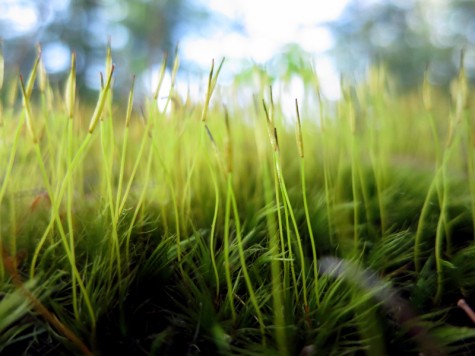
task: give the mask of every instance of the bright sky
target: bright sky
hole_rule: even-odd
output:
[[[238,22],[243,25],[245,34],[234,32],[223,26],[210,28],[209,33],[186,37],[181,44],[181,48],[185,55],[200,63],[209,65],[209,55],[224,55],[231,58],[251,58],[258,62],[264,62],[270,59],[284,44],[295,42],[299,43],[305,50],[316,53],[329,49],[332,45],[332,38],[330,34],[321,24],[339,17],[349,0],[334,0],[330,1],[316,0],[211,0],[195,0],[195,2],[202,4],[223,17],[229,23]]]
[[[329,31],[322,25],[326,22],[337,19],[341,14],[349,0],[334,0],[330,1],[316,0],[195,0],[195,2],[210,9],[222,18],[215,26],[194,35],[189,35],[181,41],[180,48],[183,60],[198,63],[202,69],[209,68],[211,58],[217,58],[226,57],[228,67],[239,69],[234,63],[244,60],[251,60],[262,64],[269,60],[281,50],[286,44],[297,43],[307,52],[312,53],[325,95],[331,99],[339,98],[339,75],[334,67],[333,62],[324,52],[333,46],[333,39]],[[239,23],[244,31],[232,31],[231,23]]]
[[[196,78],[182,80],[178,79],[176,84],[178,92],[189,92],[194,98],[203,98],[208,73],[213,57],[217,63],[225,56],[225,64],[218,83],[226,85],[228,79],[241,70],[243,63],[255,62],[262,65],[270,60],[288,44],[296,43],[312,55],[308,62],[313,61],[319,78],[323,94],[327,99],[334,100],[340,98],[340,75],[335,68],[333,60],[325,52],[333,46],[332,34],[324,27],[324,23],[338,18],[350,0],[291,0],[193,0],[198,6],[202,6],[214,12],[218,18],[201,31],[188,35],[180,41],[180,61],[197,65],[201,74],[201,82]],[[293,117],[295,112],[294,99],[302,100],[305,96],[303,82],[295,76],[285,87],[278,82],[274,83],[274,94],[278,92],[282,94],[282,110],[286,116]],[[145,85],[152,92],[158,82],[159,65],[153,67],[142,77]],[[169,72],[164,79],[160,96],[165,104],[171,81]],[[233,24],[239,24],[240,30],[233,30]],[[159,107],[163,106],[159,100]]]

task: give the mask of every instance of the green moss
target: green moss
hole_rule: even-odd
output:
[[[4,101],[0,131],[0,243],[0,311],[16,306],[9,322],[9,337],[0,338],[0,352],[77,353],[86,348],[99,355],[126,351],[136,354],[298,354],[303,350],[334,355],[364,353],[410,354],[424,351],[424,346],[387,309],[388,300],[375,299],[375,286],[392,286],[423,320],[427,334],[450,352],[473,347],[473,333],[458,328],[471,322],[456,323],[458,297],[474,303],[473,258],[475,182],[472,115],[462,71],[452,98],[424,83],[424,100],[420,92],[397,96],[388,91],[383,70],[372,72],[366,82],[354,88],[345,85],[343,98],[337,103],[325,102],[305,67],[308,102],[301,101],[297,146],[292,122],[298,116],[284,117],[280,105],[295,98],[279,97],[268,91],[255,93],[258,102],[264,99],[264,108],[246,99],[246,83],[231,89],[243,105],[222,109],[227,94],[216,86],[221,65],[210,73],[207,92],[202,102],[177,99],[168,111],[159,112],[155,98],[146,98],[140,109],[133,107],[133,88],[127,105],[112,101],[113,85],[105,83],[95,109],[77,105],[72,67],[65,97],[48,88],[34,89],[35,68],[22,91],[23,109]],[[352,263],[374,282],[349,283],[343,278],[321,274],[318,261],[325,256],[335,256]],[[258,75],[260,88],[268,88],[266,76]],[[435,109],[428,106],[427,95],[436,97]],[[38,302],[34,303],[21,290],[26,287]],[[109,80],[112,75],[111,57],[107,57]],[[63,327],[50,322],[53,314]],[[16,83],[4,83],[5,91]],[[177,98],[173,88],[170,97]]]

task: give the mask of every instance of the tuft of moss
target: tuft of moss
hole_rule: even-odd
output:
[[[475,305],[474,273],[475,201],[475,161],[472,95],[462,66],[449,94],[432,87],[425,76],[419,91],[398,96],[391,92],[384,69],[370,70],[367,80],[357,85],[343,84],[343,97],[336,103],[324,99],[314,69],[301,68],[307,95],[297,101],[268,89],[273,84],[260,68],[250,69],[249,82],[237,81],[229,87],[219,86],[219,73],[225,70],[222,60],[216,69],[213,60],[202,101],[195,101],[171,87],[167,102],[174,100],[169,110],[159,110],[157,99],[168,61],[164,57],[157,90],[139,106],[134,104],[133,78],[129,98],[123,103],[114,99],[114,67],[109,47],[100,94],[94,107],[83,106],[76,91],[74,57],[63,95],[51,87],[39,54],[27,80],[3,83],[3,63],[0,59],[0,90],[7,92],[0,105],[0,330],[0,352],[43,354],[49,352],[106,354],[126,351],[135,354],[302,354],[310,352],[329,354],[410,354],[429,350],[426,340],[434,340],[440,352],[469,352],[475,339],[470,319],[455,305],[462,297],[468,305]],[[396,312],[393,295],[423,327],[423,335]],[[358,278],[323,271],[321,261],[338,263],[357,274]],[[282,105],[295,102],[296,114],[285,115]],[[174,59],[172,78],[174,84],[180,60]],[[23,106],[15,106],[19,87]]]

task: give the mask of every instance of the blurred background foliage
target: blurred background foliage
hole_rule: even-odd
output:
[[[119,0],[63,0],[41,1],[1,0],[0,5],[0,36],[3,40],[5,62],[12,67],[18,66],[21,72],[27,72],[36,57],[36,44],[40,44],[45,65],[53,80],[65,77],[64,73],[69,70],[71,50],[76,53],[77,61],[78,86],[80,91],[98,90],[100,85],[99,72],[104,70],[104,64],[107,43],[110,39],[116,70],[116,80],[130,82],[131,74],[138,74],[154,63],[160,62],[165,52],[173,52],[181,37],[207,19],[207,13],[192,6],[187,0],[139,0],[135,1]],[[17,75],[17,71],[7,71],[7,75]]]
[[[104,70],[104,58],[107,41],[110,37],[114,60],[117,65],[116,77],[119,82],[130,83],[131,74],[139,74],[152,64],[160,62],[164,52],[173,52],[176,45],[188,34],[200,32],[205,36],[210,23],[222,21],[201,3],[193,0],[54,0],[48,1],[2,0],[0,4],[0,31],[7,70],[5,76],[17,76],[19,71],[26,73],[35,56],[35,44],[40,43],[45,64],[53,80],[63,78],[69,67],[71,50],[76,52],[79,90],[90,93],[99,88],[99,72]],[[471,79],[475,80],[475,0],[349,0],[344,12],[337,20],[323,24],[333,36],[333,46],[327,53],[332,59],[337,70],[346,76],[358,78],[372,64],[383,64],[394,77],[399,88],[408,90],[420,83],[425,67],[429,65],[431,82],[445,87],[458,69],[461,49],[465,51],[467,73]],[[295,43],[285,47],[282,53],[276,55],[280,66],[293,67],[299,47],[297,37]],[[232,24],[233,32],[246,31],[238,24]],[[263,27],[267,16],[273,16],[271,12],[263,16]]]
[[[329,25],[336,40],[332,53],[338,64],[338,68],[345,73],[349,73],[361,71],[370,64],[383,64],[389,71],[402,89],[411,88],[420,83],[425,67],[429,66],[430,79],[435,84],[446,86],[458,71],[460,59],[460,51],[464,51],[466,59],[465,63],[468,74],[472,81],[475,79],[475,0],[402,0],[382,1],[366,0],[364,1],[352,1],[339,19]]]

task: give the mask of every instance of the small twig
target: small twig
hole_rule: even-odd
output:
[[[457,306],[461,308],[464,311],[474,324],[475,324],[475,313],[472,308],[468,305],[466,301],[463,298],[458,301]]]
[[[17,263],[16,258],[8,255],[4,249],[2,255],[3,263],[6,270],[11,277],[14,285],[34,307],[40,315],[56,329],[60,333],[68,339],[81,351],[83,355],[92,356],[93,354],[85,344],[81,341],[77,335],[57,318],[56,315],[49,311],[34,294],[25,287],[19,274],[17,268]]]

